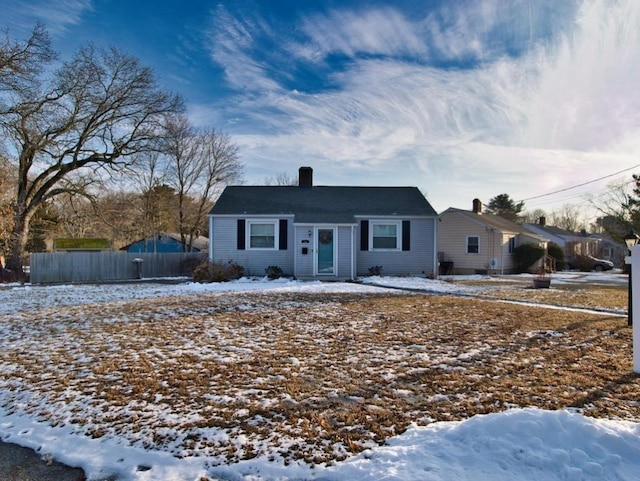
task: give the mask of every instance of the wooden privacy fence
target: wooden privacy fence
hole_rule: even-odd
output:
[[[38,253],[30,253],[30,283],[62,283],[115,281],[142,278],[149,278],[191,276],[194,266],[207,259],[207,253],[137,253],[115,252],[72,252]]]

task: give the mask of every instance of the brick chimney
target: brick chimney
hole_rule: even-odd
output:
[[[313,187],[313,169],[310,167],[299,167],[299,187]]]
[[[475,198],[477,199],[473,199],[473,213],[480,214],[482,214],[482,203],[479,199]]]
[[[546,217],[544,216],[540,216],[539,221],[539,225],[544,226],[546,225]]]

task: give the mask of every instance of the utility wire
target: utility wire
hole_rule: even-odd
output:
[[[560,193],[580,187],[606,179],[620,174],[636,168],[640,167],[640,164],[628,168],[612,174],[608,175],[589,181],[573,186],[565,188],[555,191],[548,193],[535,196],[529,198],[521,199],[519,202],[527,201]]]

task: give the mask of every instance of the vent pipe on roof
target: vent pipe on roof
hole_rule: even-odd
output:
[[[313,169],[310,167],[299,167],[299,187],[313,187]]]
[[[478,214],[482,214],[482,203],[479,199],[475,198],[477,199],[473,199],[473,213]]]
[[[544,226],[546,225],[546,217],[544,216],[540,216],[539,221],[539,225]]]

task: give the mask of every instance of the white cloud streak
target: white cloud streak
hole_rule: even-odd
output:
[[[234,127],[234,138],[241,146],[248,172],[257,172],[254,182],[274,171],[294,172],[300,164],[315,165],[317,180],[327,183],[409,184],[421,186],[439,211],[449,206],[467,207],[473,197],[487,199],[505,191],[516,198],[529,197],[636,165],[640,152],[640,4],[634,0],[585,0],[576,9],[555,7],[556,2],[518,1],[508,3],[496,1],[445,4],[446,8],[412,20],[393,8],[352,11],[344,9],[300,19],[297,38],[287,38],[266,23],[239,19],[218,8],[212,50],[214,59],[224,67],[229,83],[244,90],[236,99],[237,108],[227,107],[225,115],[246,119]],[[280,63],[320,68],[328,65],[333,54],[348,58],[337,70],[319,70],[333,88],[309,92],[287,88],[277,72]],[[258,40],[265,36],[277,40],[282,49],[261,55],[257,50]],[[443,67],[442,62],[464,62],[457,68]]]
[[[79,23],[83,14],[92,9],[92,0],[58,0],[54,2],[47,0],[43,1],[39,0],[25,1],[19,0],[17,1],[9,1],[2,7],[3,13],[3,17],[12,30],[29,30],[33,27],[35,19],[46,25],[49,32],[53,35],[62,35],[72,26]]]
[[[346,10],[338,10],[331,12],[327,15],[315,15],[302,20],[301,30],[309,39],[304,48],[299,52],[314,52],[308,58],[312,60],[324,57],[331,54],[340,54],[350,57],[354,57],[360,54],[396,56],[400,55],[421,56],[427,55],[428,49],[425,43],[416,30],[414,25],[399,12],[388,7],[361,12]]]

